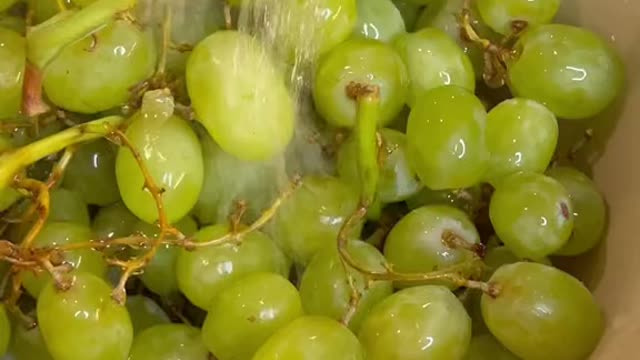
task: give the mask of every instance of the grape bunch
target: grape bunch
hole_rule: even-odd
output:
[[[212,360],[359,360],[586,359],[597,346],[606,324],[601,309],[586,285],[560,268],[565,259],[593,251],[606,234],[607,205],[583,161],[594,134],[591,126],[621,95],[626,74],[618,54],[603,38],[585,28],[553,23],[561,1],[553,0],[0,0],[0,356],[8,360]],[[563,144],[564,121],[585,132],[579,143]]]

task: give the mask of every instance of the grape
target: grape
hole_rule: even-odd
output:
[[[424,101],[423,95],[429,90],[446,85],[456,85],[473,92],[475,88],[475,75],[471,62],[467,56],[460,48],[444,31],[434,28],[426,28],[416,32],[399,36],[395,41],[394,45],[407,67],[411,83],[408,104],[413,107]]]
[[[4,188],[0,187],[0,212],[6,210],[12,205],[21,197],[20,193],[13,189],[9,187]],[[11,139],[3,134],[0,134],[0,159],[4,152],[11,150],[13,146],[11,143]]]
[[[487,267],[489,271],[485,275],[486,279],[489,279],[492,274],[499,268],[504,265],[520,262],[532,259],[524,259],[517,256],[506,246],[498,246],[488,250],[484,258],[484,262]],[[552,264],[550,260],[546,257],[539,259],[535,259],[535,262],[551,266]]]
[[[156,59],[156,51],[151,36],[141,31],[134,24],[118,20],[102,28],[95,33],[80,40],[64,48],[47,66],[44,72],[43,82],[44,90],[51,102],[64,109],[81,113],[93,113],[106,110],[124,104],[130,96],[130,88],[152,75]]]
[[[288,280],[278,275],[267,273],[254,273],[246,276],[232,283],[216,296],[208,309],[208,313],[202,329],[203,339],[208,349],[220,360],[250,359],[261,345],[274,333],[303,314],[301,300],[297,290]]]
[[[377,305],[365,319],[358,336],[366,352],[367,360],[461,359],[466,352],[469,345],[471,334],[471,321],[464,308],[457,298],[446,287],[426,285],[402,290],[389,297]]]
[[[4,304],[0,304],[0,356],[6,353],[8,348],[11,337],[11,327],[9,319],[6,312]]]
[[[358,203],[357,195],[344,183],[333,177],[307,177],[302,180],[302,185],[282,206],[276,215],[272,224],[273,238],[280,244],[283,249],[295,262],[303,265],[308,263],[316,252],[328,246],[335,246],[339,231],[347,217],[355,210]],[[354,233],[357,237],[362,226],[356,226]]]
[[[126,302],[126,307],[130,315],[133,328],[134,334],[138,334],[148,328],[158,325],[170,323],[170,319],[163,309],[155,302],[151,299],[142,295],[137,295],[133,296],[128,296]]]
[[[164,209],[169,222],[174,222],[184,217],[196,204],[203,182],[203,162],[201,148],[196,135],[187,122],[179,117],[173,116],[160,124],[137,113],[132,120],[125,134],[133,145],[140,153],[150,175],[154,178],[156,185],[165,190],[162,194]],[[127,207],[138,217],[151,224],[158,219],[158,211],[155,203],[150,193],[144,187],[144,179],[143,174],[129,149],[124,147],[119,150],[116,160],[116,177],[122,198]]]
[[[419,208],[409,213],[396,224],[387,237],[384,248],[384,255],[393,266],[396,271],[409,273],[426,272],[442,269],[470,260],[474,254],[470,251],[449,246],[442,240],[446,232],[451,232],[470,245],[479,243],[480,239],[477,230],[464,212],[453,207],[438,205],[432,205]]]
[[[75,5],[81,7],[85,7],[90,4],[96,1],[97,0],[71,0]]]
[[[115,161],[116,153],[112,145],[106,140],[98,140],[90,143],[84,144],[77,149],[65,172],[63,186],[73,190],[82,196],[83,200],[89,204],[93,204],[103,206],[111,204],[119,200],[120,197],[115,176]]]
[[[404,21],[405,26],[407,31],[413,31],[419,15],[420,11],[420,6],[413,3],[409,0],[391,0],[399,11]]]
[[[535,100],[545,105],[558,117],[568,119],[580,119],[594,116],[606,108],[622,90],[624,79],[624,67],[617,53],[599,37],[587,30],[567,25],[552,24],[538,26],[527,31],[519,40],[516,46],[519,55],[508,64],[508,71],[510,88],[515,95]]]
[[[486,113],[480,101],[471,93],[457,86],[446,86],[431,90],[423,94],[419,103],[412,109],[407,126],[408,154],[410,163],[424,185],[434,190],[439,190],[469,187],[478,183],[484,175],[487,167],[489,156],[485,140]]]
[[[253,360],[364,360],[364,355],[358,340],[349,330],[336,321],[324,317],[306,316],[297,319],[274,334],[258,351],[252,359]]]
[[[490,154],[489,169],[486,177],[493,182],[498,181],[505,176],[519,171],[544,172],[553,157],[558,139],[558,123],[552,112],[542,105],[532,100],[516,98],[504,101],[491,110],[488,114],[487,119],[486,140]]]
[[[25,19],[23,17],[15,16],[8,14],[0,14],[0,28],[4,28],[15,32],[23,36],[25,35],[26,25]]]
[[[555,16],[560,6],[560,0],[479,0],[475,2],[478,11],[484,22],[497,32],[506,35],[513,33],[512,26],[513,21],[525,21],[531,27],[551,22]]]
[[[90,218],[87,205],[83,200],[79,193],[63,188],[57,188],[50,192],[50,211],[48,221],[71,222],[83,225],[89,226],[90,222]]]
[[[484,334],[472,337],[469,348],[463,360],[517,360],[520,359],[506,349],[490,334]]]
[[[510,351],[522,358],[529,359],[556,359],[560,360],[585,359],[597,345],[604,328],[604,322],[601,312],[587,288],[575,278],[555,268],[540,264],[523,262],[504,266],[497,270],[490,280],[499,290],[499,294],[496,298],[486,295],[482,296],[482,313],[485,321],[494,336]]]
[[[133,233],[134,227],[139,221],[127,208],[121,201],[112,205],[100,209],[95,217],[93,221],[92,228],[98,239],[103,240],[108,240],[127,236]]]
[[[22,102],[22,92],[24,76],[24,71],[26,64],[26,43],[24,37],[14,31],[4,28],[0,28],[0,57],[2,60],[0,63],[0,77],[2,80],[0,83],[0,121],[6,118],[17,116],[21,108]]]
[[[90,229],[83,225],[73,223],[57,222],[48,222],[35,239],[33,243],[35,247],[60,246],[69,244],[87,242],[92,240],[92,234]],[[99,277],[104,277],[107,266],[101,254],[93,249],[88,248],[69,251],[64,251],[64,256],[65,262],[71,264],[75,270],[74,274],[79,272],[92,274]],[[36,274],[32,272],[26,272],[23,274],[24,286],[29,293],[36,299],[44,287],[51,279],[50,273],[44,272]]]
[[[293,101],[284,83],[266,52],[255,39],[246,34],[234,31],[219,31],[202,40],[195,48],[189,58],[186,70],[186,81],[193,108],[198,118],[222,149],[241,159],[253,161],[270,159],[282,152],[292,138],[295,118]]]
[[[33,13],[34,24],[38,24],[43,22],[52,17],[59,12],[59,8],[56,0],[27,0],[29,10],[34,12]],[[63,0],[62,3],[66,6],[71,5],[71,0]]]
[[[381,151],[383,155],[383,161],[380,167],[380,176],[378,186],[378,199],[384,203],[388,203],[402,201],[418,192],[422,186],[416,178],[415,174],[409,166],[406,156],[406,136],[402,133],[398,131],[390,129],[381,129],[378,133],[382,136],[383,144]],[[358,189],[360,182],[360,177],[357,164],[358,162],[358,150],[356,138],[352,135],[346,142],[342,144],[338,155],[337,166],[341,179]]]
[[[90,274],[81,272],[74,275],[73,286],[67,291],[61,292],[56,289],[55,285],[52,281],[42,290],[37,303],[37,315],[44,340],[53,358],[57,360],[86,359],[97,360],[126,360],[133,338],[132,325],[125,307],[117,304],[111,297],[111,289],[102,279]]]
[[[460,209],[472,217],[477,211],[482,202],[482,190],[481,186],[475,186],[470,188],[458,190],[439,190],[435,191],[425,187],[419,192],[410,198],[406,200],[409,209],[413,210],[426,205],[448,205]]]
[[[574,225],[573,208],[568,193],[561,184],[552,178],[539,174],[534,173],[520,172],[507,177],[500,182],[490,202],[489,215],[497,235],[516,256],[523,258],[540,259],[557,251],[566,244],[570,236]]]
[[[377,40],[384,42],[389,42],[395,37],[402,33],[406,32],[403,18],[401,13],[391,0],[357,0],[358,19],[354,31],[354,36]]]
[[[0,11],[3,11],[7,9],[13,5],[17,0],[0,0]]]
[[[10,348],[10,352],[13,356],[13,360],[54,360],[49,353],[41,333],[39,327],[27,328],[21,324],[16,324],[13,328],[13,339]]]
[[[349,308],[351,297],[351,291],[345,271],[336,248],[331,247],[323,250],[316,254],[305,270],[300,283],[300,294],[306,314],[326,316],[341,321]],[[361,296],[358,306],[349,324],[349,328],[357,332],[363,320],[373,307],[382,300],[393,293],[392,283],[385,281],[379,281],[368,285],[362,275],[349,267],[349,274],[352,278]],[[348,243],[348,251],[357,263],[372,271],[384,271],[385,269],[382,265],[385,260],[381,253],[373,246],[361,241],[353,240]]]
[[[225,243],[221,245],[201,247],[193,251],[180,250],[176,265],[176,274],[179,288],[192,303],[202,309],[208,309],[213,298],[224,286],[249,273],[262,271],[278,273],[284,276],[288,276],[289,270],[288,262],[282,253],[269,237],[258,231],[243,236],[241,244]],[[229,229],[228,225],[215,225],[201,229],[195,236],[194,241],[203,242],[215,239],[227,233]]]
[[[163,324],[149,328],[136,336],[131,349],[128,360],[208,360],[210,355],[203,343],[200,330],[191,326],[182,324]]]
[[[585,252],[595,247],[602,238],[604,234],[606,217],[606,206],[605,201],[602,195],[598,190],[594,182],[585,175],[577,170],[567,167],[556,167],[549,170],[546,174],[553,178],[565,187],[573,206],[574,226],[573,232],[567,243],[560,250],[555,252],[556,255],[574,256]]]

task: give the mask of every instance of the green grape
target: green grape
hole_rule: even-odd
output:
[[[131,322],[127,311],[125,307],[116,303],[111,296],[111,288],[101,279],[88,273],[79,272],[73,276],[73,286],[63,293],[57,290],[55,285],[52,281],[42,290],[37,303],[37,315],[44,340],[53,358],[57,360],[89,359],[94,360],[126,360],[133,338],[133,332]]]
[[[625,76],[624,67],[617,53],[602,39],[588,30],[567,25],[551,24],[536,27],[526,31],[516,44],[518,55],[508,65],[509,85],[514,95],[535,100],[545,105],[558,117],[568,119],[579,119],[591,117],[603,111],[621,92]]]
[[[358,334],[360,341],[365,349],[368,360],[411,360],[434,359],[461,359],[466,352],[470,342],[471,334],[471,324],[470,319],[460,301],[446,287],[426,285],[402,290],[389,297],[376,306],[365,320]]]
[[[332,247],[323,250],[315,255],[305,270],[299,286],[302,303],[307,314],[327,316],[336,320],[342,320],[349,309],[351,297],[351,290],[346,273],[336,248]],[[349,273],[361,297],[354,314],[349,324],[349,328],[355,332],[360,328],[362,321],[375,305],[393,293],[393,288],[391,282],[379,281],[372,284],[367,284],[365,278],[355,270],[349,268]],[[376,248],[369,244],[361,241],[353,240],[348,243],[348,252],[357,263],[372,271],[385,271],[383,264],[385,260],[381,253]]]
[[[232,283],[216,296],[211,303],[202,330],[203,339],[207,347],[218,360],[249,360],[263,343],[273,334],[303,314],[302,304],[297,289],[286,279],[279,275],[268,273],[254,273],[246,276]]]
[[[126,307],[130,315],[134,334],[138,334],[147,329],[158,325],[170,323],[170,319],[163,309],[153,300],[142,295],[135,295],[133,296],[127,296]]]
[[[21,196],[19,192],[9,187],[4,188],[0,187],[0,212],[4,211],[16,202]],[[9,137],[3,134],[0,134],[0,157],[3,152],[11,150],[13,146]]]
[[[280,250],[269,237],[259,231],[255,231],[248,234],[242,238],[242,242],[238,244],[228,242],[221,245],[200,247],[192,251],[180,250],[176,265],[176,274],[179,288],[186,297],[195,305],[202,309],[208,309],[214,296],[218,294],[222,288],[243,276],[255,272],[274,272],[286,277],[289,273],[289,263]],[[229,225],[215,225],[201,229],[194,237],[195,241],[204,242],[219,238],[229,231]]]
[[[0,28],[0,60],[0,77],[2,80],[0,83],[0,120],[17,116],[21,109],[22,103],[22,96],[24,76],[24,71],[26,64],[26,42],[23,36],[11,30],[4,28]]]
[[[472,337],[470,345],[466,354],[462,360],[519,360],[519,358],[514,355],[501,344],[490,334],[484,334]]]
[[[398,35],[406,32],[404,21],[401,13],[391,0],[357,0],[358,19],[354,31],[354,36],[357,37],[372,39],[384,42],[389,42]]]
[[[424,93],[432,89],[447,85],[456,85],[473,92],[475,88],[475,76],[473,67],[468,57],[460,48],[444,31],[434,28],[426,28],[417,32],[401,35],[395,40],[394,45],[407,67],[411,83],[408,104],[413,107],[422,102]]]
[[[7,9],[13,5],[18,0],[0,0],[0,11],[3,11]]]
[[[592,295],[582,283],[568,274],[550,266],[534,263],[523,262],[504,266],[495,272],[490,281],[499,289],[499,295],[493,297],[483,294],[481,303],[483,317],[492,334],[508,349],[519,357],[527,359],[572,360],[586,359],[598,343],[604,327],[604,321],[601,312]]]
[[[448,205],[459,209],[465,212],[471,217],[475,215],[482,203],[482,190],[481,186],[472,186],[474,187],[457,190],[434,190],[424,187],[416,194],[406,200],[407,205],[409,209],[413,210],[426,205]]]
[[[532,100],[516,98],[507,100],[499,104],[490,111],[487,116],[486,140],[490,155],[489,167],[486,178],[493,182],[498,181],[505,176],[520,171],[544,172],[554,155],[558,139],[558,124],[554,114],[542,105]]]
[[[126,21],[117,20],[87,37],[64,48],[47,66],[44,72],[43,83],[44,90],[51,102],[64,109],[81,113],[95,113],[125,104],[130,96],[130,88],[152,75],[156,60],[156,51],[151,36],[139,30],[137,26]]]
[[[307,264],[318,251],[329,246],[335,246],[338,234],[346,218],[356,209],[358,202],[358,195],[342,182],[334,177],[307,177],[302,180],[302,185],[282,206],[274,218],[272,225],[273,238],[278,242],[283,250],[298,264]],[[361,226],[357,226],[353,233],[358,238]]]
[[[60,10],[58,5],[57,0],[27,0],[29,10],[33,12],[33,16],[34,24],[39,24],[43,22],[57,14]],[[66,6],[71,5],[71,0],[62,0],[62,3]]]
[[[63,246],[69,244],[87,242],[93,239],[93,235],[88,227],[80,224],[60,222],[48,222],[43,228],[33,242],[34,247],[57,246]],[[64,256],[65,262],[73,266],[74,270],[73,274],[80,272],[85,273],[89,273],[99,277],[104,277],[106,272],[107,266],[100,252],[89,248],[69,251],[64,251]],[[23,283],[25,288],[34,298],[38,298],[38,296],[47,283],[51,280],[50,274],[46,272],[41,272],[37,274],[30,272],[23,272]]]
[[[0,28],[3,28],[11,30],[23,36],[25,35],[26,27],[26,23],[24,17],[15,16],[7,14],[0,14]]]
[[[175,222],[187,215],[195,205],[201,190],[203,182],[203,164],[202,151],[196,135],[187,122],[177,116],[173,116],[161,123],[156,123],[154,119],[142,117],[138,112],[132,120],[126,132],[127,137],[140,154],[150,175],[154,178],[156,185],[164,190],[162,194],[165,212],[169,222]],[[129,148],[121,147],[116,157],[116,177],[122,198],[127,207],[138,217],[148,223],[154,223],[158,218],[158,210],[151,194],[144,187],[145,180],[142,172]]]
[[[7,351],[11,337],[11,325],[8,317],[6,312],[4,304],[0,304],[0,356],[4,355]]]
[[[420,101],[411,111],[407,126],[408,156],[410,163],[424,185],[434,190],[452,189],[469,187],[477,184],[485,174],[489,158],[485,137],[486,113],[482,104],[473,94],[462,88],[455,86],[445,86],[428,91],[423,94]]]
[[[484,22],[495,31],[504,35],[508,35],[513,33],[512,23],[515,21],[525,21],[529,27],[533,27],[551,22],[555,16],[560,6],[560,0],[477,0],[475,3],[478,11]]]
[[[408,0],[391,0],[399,11],[402,17],[407,31],[413,31],[414,29],[420,13],[420,5],[415,4]]]
[[[200,330],[191,326],[182,324],[162,324],[147,329],[135,337],[128,360],[209,360],[209,354],[203,343]]]
[[[247,34],[234,31],[219,31],[202,40],[195,48],[189,58],[186,69],[186,81],[193,108],[199,120],[223,150],[241,159],[253,161],[270,159],[282,153],[292,137],[295,118],[293,101],[279,73],[266,52],[256,40]]]
[[[567,167],[556,167],[548,170],[547,175],[553,178],[565,187],[573,206],[574,226],[572,234],[567,243],[560,250],[555,252],[556,255],[573,256],[583,253],[595,247],[603,237],[605,228],[606,216],[606,204],[602,194],[598,190],[594,182],[581,172],[575,169]]]
[[[58,188],[50,191],[50,209],[48,221],[69,222],[89,226],[90,222],[90,218],[87,205],[83,200],[80,194],[74,191],[63,188]]]
[[[16,324],[13,328],[13,339],[10,348],[10,352],[13,356],[13,360],[54,360],[48,350],[41,333],[39,327],[27,328],[21,324]]]
[[[103,206],[111,204],[119,200],[120,196],[117,185],[115,174],[115,161],[116,153],[114,147],[106,140],[98,140],[90,143],[84,144],[78,148],[68,165],[64,177],[63,186],[75,191],[82,196],[83,200],[89,204]]]
[[[380,101],[378,109],[379,125],[386,125],[395,118],[402,109],[406,100],[409,81],[406,69],[399,55],[388,45],[371,39],[352,39],[337,46],[323,58],[317,68],[313,88],[313,96],[316,108],[320,114],[330,125],[338,127],[354,127],[357,113],[357,102],[347,94],[347,89],[350,84],[377,85],[380,90]]]
[[[521,172],[509,176],[502,180],[496,189],[490,202],[489,215],[497,235],[512,252],[518,257],[532,259],[540,259],[561,249],[567,242],[571,234],[574,224],[573,207],[568,193],[560,183],[552,178],[540,174]]]
[[[253,360],[363,360],[364,356],[361,346],[355,336],[346,328],[334,320],[322,317],[306,316],[297,319],[274,334],[258,351],[252,359]]]
[[[384,255],[393,266],[396,271],[409,273],[426,272],[442,269],[470,260],[474,254],[470,251],[446,245],[444,239],[445,232],[451,232],[470,245],[479,243],[480,239],[475,226],[464,212],[449,206],[433,205],[419,208],[409,213],[396,224],[387,237],[384,248]]]
[[[381,150],[383,158],[380,168],[380,175],[377,193],[379,200],[384,203],[389,203],[402,201],[410,197],[418,192],[422,186],[416,178],[417,177],[413,171],[409,166],[406,156],[406,136],[402,133],[398,131],[390,129],[382,129],[378,131],[383,141],[383,146]],[[341,146],[338,155],[337,164],[338,172],[343,180],[356,188],[360,186],[360,177],[357,164],[358,162],[358,145],[355,137],[351,136]]]
[[[531,259],[524,259],[515,255],[508,247],[504,246],[498,246],[488,250],[484,258],[484,262],[487,267],[489,271],[485,274],[486,279],[489,279],[492,274],[499,268],[504,265],[525,261]],[[535,259],[534,261],[539,263],[551,266],[552,264],[550,260],[546,257],[539,259]]]
[[[93,220],[92,229],[98,239],[103,240],[109,240],[122,237],[127,236],[133,233],[134,227],[139,221],[127,208],[121,201],[112,205],[100,209]]]

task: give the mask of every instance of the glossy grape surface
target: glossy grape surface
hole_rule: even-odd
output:
[[[40,330],[38,326],[31,329],[25,327],[18,323],[14,325],[12,332],[13,337],[10,347],[11,360],[54,360],[50,354],[45,343]]]
[[[551,22],[555,16],[560,6],[561,0],[477,0],[475,5],[483,21],[495,31],[504,35],[508,35],[513,32],[512,21],[522,21],[526,22],[528,26],[533,27]]]
[[[0,63],[0,103],[0,121],[6,118],[14,117],[19,113],[22,103],[22,91],[26,61],[25,39],[19,34],[11,30],[4,28],[0,28],[0,59],[3,59]]]
[[[471,216],[476,213],[478,208],[481,204],[482,196],[482,190],[481,186],[474,186],[474,187],[458,190],[434,190],[424,187],[415,195],[406,200],[409,209],[413,210],[426,205],[448,205],[459,209]]]
[[[482,297],[482,314],[489,329],[505,347],[521,358],[532,359],[572,360],[585,359],[597,345],[603,330],[604,324],[602,315],[590,292],[580,281],[553,267],[534,263],[518,263],[504,266],[497,270],[491,278],[491,282],[499,286],[500,294],[495,298],[486,295]]]
[[[501,344],[490,334],[483,334],[472,337],[470,345],[466,354],[463,360],[519,360],[519,358],[514,355]]]
[[[93,220],[92,229],[95,234],[97,239],[105,240],[123,237],[132,234],[136,225],[139,221],[137,217],[135,217],[121,201],[112,205],[100,209]]]
[[[199,329],[183,324],[163,324],[149,328],[136,336],[131,349],[128,360],[209,360],[209,354],[201,339],[201,333]]]
[[[170,319],[162,308],[155,302],[151,299],[142,295],[134,295],[132,296],[127,296],[126,307],[129,313],[133,328],[133,331],[136,335],[147,329],[158,325],[170,323]]]
[[[404,21],[400,11],[391,0],[357,0],[358,19],[354,31],[354,36],[377,40],[384,42],[389,42],[399,35],[406,31]]]

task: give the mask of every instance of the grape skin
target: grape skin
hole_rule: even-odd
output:
[[[24,77],[24,71],[26,63],[26,50],[25,39],[17,33],[11,30],[0,27],[0,59],[3,59],[0,63],[0,93],[0,122],[6,118],[17,116],[21,109],[22,99],[22,92]]]
[[[402,15],[394,3],[390,0],[357,0],[358,18],[354,32],[354,36],[377,40],[388,43],[400,34],[406,32],[405,25]]]
[[[129,354],[128,360],[171,360],[175,359],[186,360],[205,360],[209,359],[209,354],[202,341],[200,330],[191,326],[182,324],[163,324],[151,327],[145,330],[136,336]]]
[[[512,21],[525,21],[529,27],[533,27],[551,22],[555,16],[560,6],[560,0],[477,0],[475,3],[477,9],[484,22],[490,26],[495,31],[504,35],[509,35],[512,31]]]
[[[158,325],[170,323],[170,319],[163,309],[158,304],[148,297],[141,295],[128,295],[126,302],[126,307],[130,315],[133,328],[134,335],[136,335],[147,329]]]

